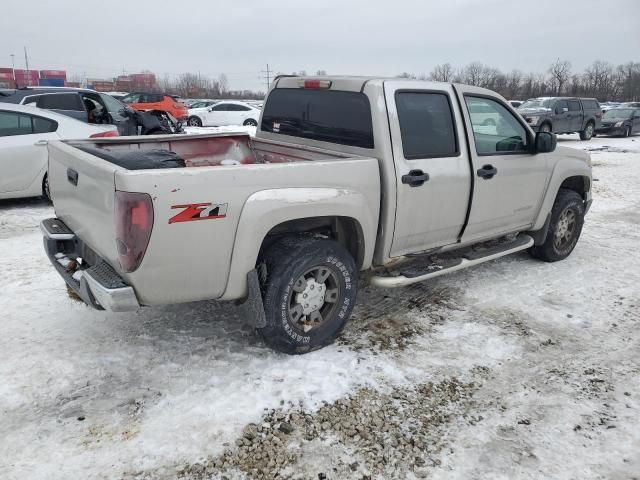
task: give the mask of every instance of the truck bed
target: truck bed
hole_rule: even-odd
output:
[[[322,205],[332,205],[337,209],[353,198],[354,216],[362,218],[367,235],[375,235],[379,212],[380,182],[378,160],[271,140],[253,139],[245,134],[210,134],[189,136],[133,137],[56,142],[49,143],[49,181],[56,214],[74,233],[79,242],[107,263],[130,285],[134,285],[139,304],[165,304],[241,295],[247,284],[236,280],[233,286],[227,285],[232,261],[250,262],[251,253],[243,250],[245,244],[268,232],[261,231],[262,225],[277,224],[279,209],[298,208],[291,199],[317,204],[317,211],[322,211]],[[147,193],[153,202],[153,225],[150,240],[140,266],[131,273],[124,272],[119,263],[114,221],[115,191]],[[114,152],[125,150],[164,150],[173,152],[185,160],[185,167],[135,170],[128,169],[82,150],[88,147]],[[206,205],[220,213],[203,219],[208,221],[177,221],[176,218],[194,205]],[[265,211],[247,220],[246,211],[258,212]],[[246,233],[246,222],[250,222],[250,234]]]

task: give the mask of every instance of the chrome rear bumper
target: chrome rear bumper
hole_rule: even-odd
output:
[[[91,266],[84,263],[80,264],[77,259],[80,255],[82,242],[75,235],[61,220],[54,218],[42,220],[40,227],[43,234],[43,239],[45,250],[53,266],[67,284],[85,303],[98,310],[107,310],[118,312],[135,310],[140,308],[134,289],[125,283],[113,268],[102,258],[95,256]]]

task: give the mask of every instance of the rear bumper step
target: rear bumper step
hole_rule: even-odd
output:
[[[129,311],[139,309],[140,305],[132,287],[126,284],[113,268],[104,259],[98,259],[92,267],[84,268],[76,262],[78,240],[73,232],[60,220],[56,218],[42,220],[40,226],[42,231],[45,250],[53,266],[73,291],[88,305],[99,310],[108,310],[116,312]]]
[[[446,262],[434,263],[422,267],[421,272],[416,272],[413,268],[408,268],[401,271],[400,275],[394,276],[375,276],[370,278],[370,283],[375,286],[387,288],[401,287],[420,282],[462,269],[467,268],[505,256],[528,248],[534,245],[534,240],[530,236],[521,234],[512,241],[501,244],[477,251],[466,252],[458,258]]]

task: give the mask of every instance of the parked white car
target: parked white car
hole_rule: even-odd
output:
[[[47,170],[48,152],[46,147],[48,140],[75,139],[118,136],[117,126],[111,125],[94,125],[85,123],[70,117],[47,110],[29,106],[6,103],[0,103],[0,199],[40,196],[49,197]]]
[[[236,101],[221,101],[209,107],[195,111],[190,111],[187,124],[194,127],[203,126],[219,126],[234,125],[257,126],[261,110],[250,105],[244,102]]]

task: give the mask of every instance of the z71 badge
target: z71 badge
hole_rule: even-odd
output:
[[[216,219],[221,219],[226,217],[228,204],[196,203],[198,204],[175,205],[170,208],[175,209],[183,209],[181,212],[169,219],[169,224],[181,222],[185,222],[201,220]]]

